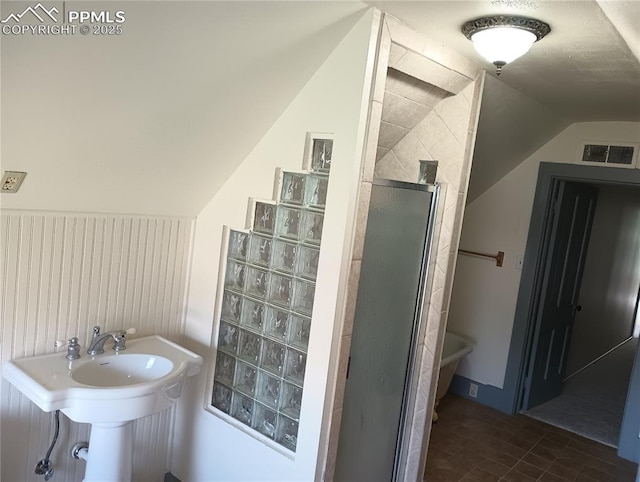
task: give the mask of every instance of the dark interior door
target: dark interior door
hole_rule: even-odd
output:
[[[577,305],[581,280],[597,198],[598,190],[593,185],[562,181],[556,186],[555,201],[552,211],[552,222],[537,320],[531,358],[525,386],[526,389],[523,408],[528,409],[540,404],[558,395],[562,389],[564,367]]]

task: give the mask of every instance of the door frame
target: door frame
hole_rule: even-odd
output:
[[[503,407],[513,414],[519,411],[522,400],[527,366],[534,337],[536,318],[542,285],[544,268],[547,255],[551,221],[549,214],[553,203],[552,197],[554,185],[560,181],[608,184],[640,187],[640,169],[618,169],[607,167],[542,162],[540,164],[528,235],[512,333],[503,391],[504,401]],[[640,413],[636,423],[640,424]]]

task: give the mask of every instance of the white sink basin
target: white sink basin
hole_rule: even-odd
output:
[[[127,341],[127,350],[119,353],[113,352],[108,344],[104,355],[90,356],[84,353],[78,360],[66,361],[66,351],[9,361],[4,365],[3,376],[44,411],[49,412],[59,409],[74,421],[82,423],[113,423],[124,422],[147,416],[166,409],[175,403],[181,394],[185,378],[199,373],[203,361],[202,357],[159,336],[148,336]]]
[[[71,377],[76,381],[83,384],[96,387],[117,387],[149,382],[160,378],[171,372],[174,364],[167,358],[150,354],[141,354],[121,353],[106,359],[99,357],[77,367],[71,371]]]

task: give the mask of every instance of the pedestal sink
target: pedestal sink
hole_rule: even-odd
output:
[[[159,336],[148,336],[127,341],[127,351],[117,353],[107,349],[105,354],[94,356],[84,355],[77,360],[67,361],[64,352],[12,360],[4,364],[3,376],[42,410],[48,412],[59,409],[75,422],[92,424],[84,482],[105,481],[127,482],[131,480],[132,421],[167,409],[173,405],[181,395],[185,378],[198,374],[203,362],[202,357]]]

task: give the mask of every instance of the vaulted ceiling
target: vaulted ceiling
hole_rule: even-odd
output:
[[[150,2],[94,2],[91,8],[125,12],[126,18],[121,36],[69,36],[2,35],[0,60],[2,140],[0,144],[2,170],[28,171],[28,176],[19,193],[1,196],[2,208],[196,216],[242,162],[366,10],[367,6],[359,2],[204,1]],[[0,18],[22,12],[31,2],[0,2]],[[62,2],[54,3],[62,12]]]
[[[560,131],[572,123],[590,121],[640,121],[640,29],[640,1],[597,1],[591,0],[569,1],[535,0],[476,0],[472,1],[371,1],[367,2],[395,16],[425,35],[455,50],[485,67],[488,73],[481,110],[469,192],[469,199],[477,197]],[[477,55],[471,43],[460,32],[460,27],[467,21],[480,16],[507,14],[535,17],[550,24],[552,30],[549,35],[534,45],[529,53],[505,67],[501,76],[496,78],[493,66]]]
[[[126,35],[110,39],[66,37],[2,36],[1,52],[2,140],[0,144],[2,169],[29,171],[28,179],[17,197],[2,196],[3,207],[11,208],[196,215],[248,154],[366,9],[361,2],[265,2],[122,2],[98,2],[106,8],[127,11]],[[471,180],[470,197],[476,197],[571,122],[593,120],[640,120],[640,66],[637,58],[640,42],[640,1],[477,0],[473,1],[368,2],[397,17],[429,37],[478,62],[488,70]],[[538,17],[551,25],[553,31],[522,58],[507,66],[500,77],[474,53],[471,43],[460,33],[460,25],[477,16],[507,13]],[[26,2],[0,2],[2,19]]]

